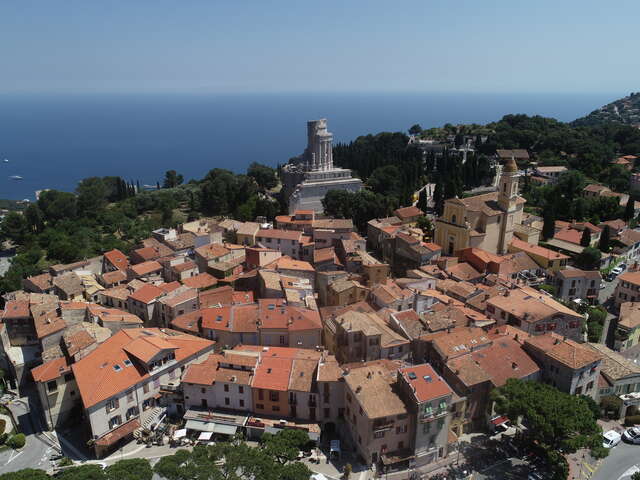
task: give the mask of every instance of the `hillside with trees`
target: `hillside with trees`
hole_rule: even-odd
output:
[[[636,126],[640,125],[640,92],[636,92],[605,105],[585,116],[575,120],[572,124],[575,126],[591,126],[611,122]]]

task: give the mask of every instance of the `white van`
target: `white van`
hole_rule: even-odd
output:
[[[622,437],[621,434],[613,430],[609,430],[603,434],[603,444],[602,444],[604,448],[612,448],[616,446],[620,442]]]

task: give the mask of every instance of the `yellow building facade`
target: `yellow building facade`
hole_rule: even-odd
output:
[[[500,178],[498,191],[461,199],[457,198],[447,199],[445,203],[443,215],[436,220],[435,233],[435,242],[443,248],[443,255],[453,255],[459,250],[470,247],[479,248],[494,253],[501,254],[506,253],[514,234],[515,225],[521,224],[525,199],[518,195],[518,177],[517,166],[513,158],[506,163]]]

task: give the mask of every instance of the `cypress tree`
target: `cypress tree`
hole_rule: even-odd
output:
[[[419,196],[418,202],[417,204],[418,208],[424,212],[426,212],[428,207],[428,202],[427,198],[426,189],[424,188],[420,191]]]
[[[610,227],[607,225],[605,225],[600,237],[598,245],[598,248],[603,252],[608,252],[608,251],[610,247]]]
[[[590,246],[591,240],[591,233],[589,229],[585,227],[580,241],[580,245],[584,247],[586,247]]]
[[[555,233],[555,215],[551,208],[547,207],[542,215],[544,220],[542,234],[544,240],[548,240],[554,237]]]
[[[629,199],[625,207],[623,218],[627,222],[634,218],[634,214],[635,200],[632,196],[629,196]]]

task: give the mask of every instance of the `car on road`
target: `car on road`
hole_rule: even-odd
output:
[[[640,444],[640,427],[631,427],[624,432],[622,436],[625,442],[636,444]]]
[[[606,284],[603,282],[601,282],[600,287],[600,289],[604,289],[606,288]]]
[[[620,443],[622,437],[619,433],[614,430],[609,430],[603,434],[603,442],[602,446],[605,448],[612,448],[616,446],[616,445]]]
[[[612,274],[617,276],[617,275],[621,274],[624,270],[625,269],[621,266],[616,266],[611,272]]]

